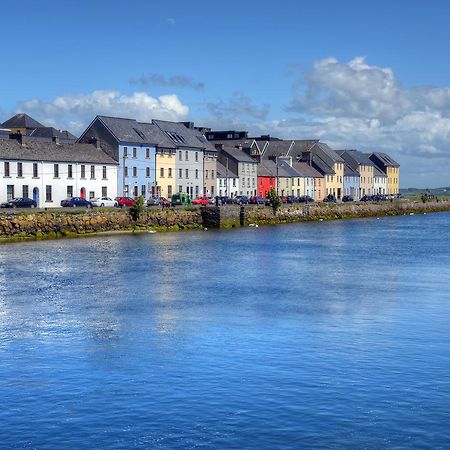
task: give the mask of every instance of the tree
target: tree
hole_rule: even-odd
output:
[[[273,209],[274,215],[278,209],[281,205],[281,200],[275,189],[273,189],[269,192],[268,196],[271,205]]]
[[[139,196],[136,200],[134,206],[130,208],[129,212],[132,218],[136,223],[140,217],[145,210],[145,200],[143,196]]]

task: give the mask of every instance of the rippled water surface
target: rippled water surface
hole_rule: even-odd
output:
[[[450,213],[390,218],[263,227],[224,232],[164,233],[1,245],[0,251],[0,448],[249,448],[450,448]]]

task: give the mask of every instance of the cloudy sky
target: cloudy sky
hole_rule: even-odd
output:
[[[369,2],[352,0],[286,0],[276,3],[263,0],[240,2],[128,0],[125,5],[104,0],[24,0],[17,19],[4,21],[0,30],[3,45],[0,78],[0,123],[16,112],[27,112],[41,122],[79,134],[98,113],[133,118],[144,121],[154,119],[189,120],[214,129],[245,129],[253,135],[268,134],[279,137],[305,139],[318,138],[337,148],[389,152],[402,166],[401,187],[434,187],[450,185],[450,63],[448,57],[450,2],[442,0],[407,0]],[[16,11],[16,0],[1,0],[2,11]]]

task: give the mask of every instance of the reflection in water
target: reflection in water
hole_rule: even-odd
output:
[[[449,214],[263,227],[221,232],[161,233],[0,245],[0,389],[3,406],[0,421],[8,431],[2,442],[7,447],[54,447],[64,441],[67,448],[77,448],[89,442],[92,447],[113,448],[204,448],[393,447],[444,447],[450,437],[446,425],[450,419],[446,399],[450,394],[448,371],[450,367],[450,303],[448,297],[450,266]]]

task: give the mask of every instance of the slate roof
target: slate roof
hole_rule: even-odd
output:
[[[258,164],[257,169],[257,176],[264,177],[276,177],[276,166],[274,161],[270,160],[263,160],[262,162]]]
[[[354,177],[358,177],[359,179],[360,173],[350,167],[347,163],[344,163],[344,178],[345,176],[350,177],[348,176]]]
[[[368,155],[361,152],[357,150],[340,150],[336,152],[355,170],[359,165],[365,165],[374,166],[374,163],[369,159]]]
[[[238,148],[232,147],[223,147],[222,151],[232,158],[239,162],[252,163],[257,163],[257,161],[251,157],[242,150]]]
[[[177,147],[182,147],[197,148],[203,150],[207,150],[212,152],[216,152],[214,145],[212,145],[200,131],[194,128],[188,128],[181,122],[174,122],[157,120],[153,120],[152,124],[156,125],[172,142]]]
[[[313,155],[312,162],[313,165],[315,169],[319,171],[322,175],[334,175],[335,171],[325,162],[322,159],[315,155]]]
[[[113,164],[119,164],[102,150],[97,148],[91,144],[85,144],[67,143],[57,144],[53,142],[45,141],[28,141],[23,145],[15,139],[10,139],[6,140],[0,139],[0,159],[5,160],[47,161],[55,162],[82,163]]]
[[[327,159],[331,160],[331,165],[337,162],[344,162],[343,158],[335,151],[328,146],[328,144],[321,142],[317,142],[311,146],[310,149],[309,149],[305,151],[309,151],[314,152],[315,149],[319,149],[322,151],[325,156],[324,163],[328,163]]]
[[[105,126],[118,142],[142,145],[157,145],[164,148],[176,149],[176,147],[162,131],[155,125],[151,123],[144,123],[138,122],[134,119],[105,116],[96,116],[94,120],[99,120]],[[80,138],[81,141],[83,135]],[[89,130],[90,125],[87,130]]]
[[[232,178],[238,178],[238,175],[228,168],[228,171],[227,168],[225,166],[218,161],[217,162],[217,166],[216,171],[218,179],[219,178],[227,178],[225,177]]]
[[[289,156],[291,156],[294,158],[300,158],[303,152],[304,152],[310,149],[314,144],[319,143],[319,140],[294,140],[294,144],[289,153]]]
[[[35,128],[26,134],[31,137],[48,138],[48,139],[57,138],[61,140],[72,141],[76,141],[77,137],[72,134],[68,131],[58,130],[53,127],[43,127],[39,128]]]
[[[287,156],[290,149],[293,144],[293,140],[271,140],[266,142],[268,143],[264,152],[263,157],[264,159],[268,159],[272,157],[281,156]]]
[[[374,177],[382,177],[386,178],[388,176],[380,170],[375,166],[374,169]]]
[[[302,177],[306,177],[321,178],[324,176],[320,173],[313,167],[308,164],[304,162],[295,162],[294,161],[293,166]]]
[[[45,126],[43,125],[28,115],[24,113],[18,113],[3,123],[3,127],[8,128],[41,128]]]
[[[375,152],[371,154],[370,153],[369,157],[374,163],[374,157],[379,160],[379,162],[388,167],[400,167],[400,165],[393,159],[388,155],[385,153],[379,152]]]

